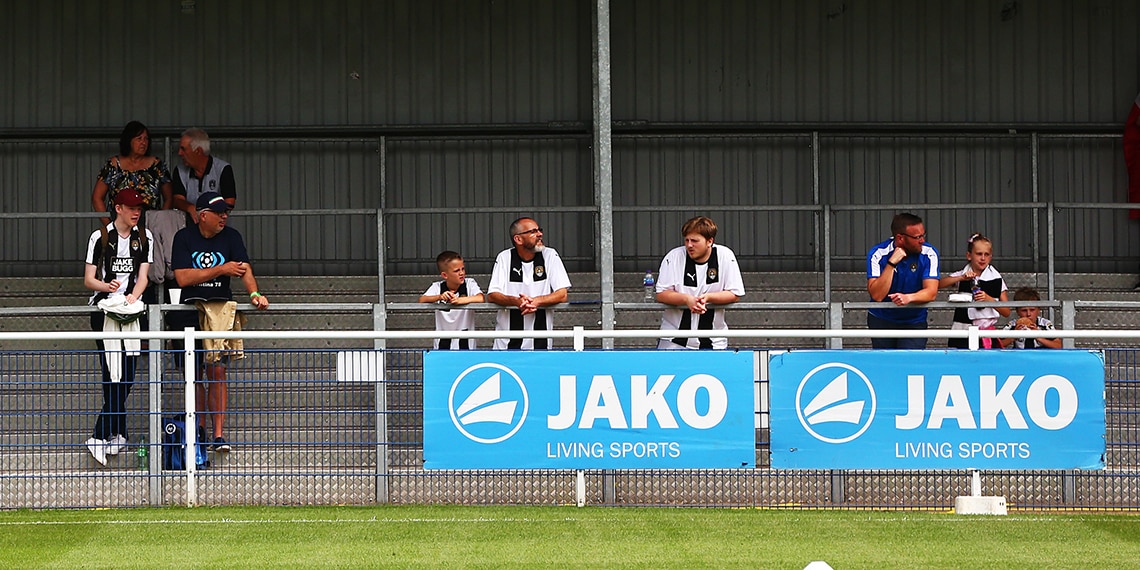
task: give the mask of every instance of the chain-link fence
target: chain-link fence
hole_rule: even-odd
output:
[[[118,388],[130,387],[121,417],[103,407],[114,398],[103,379],[104,352],[93,350],[9,350],[0,353],[0,508],[102,507],[187,504],[366,504],[381,503],[544,504],[693,505],[831,508],[944,509],[970,490],[970,473],[963,470],[918,471],[778,470],[770,468],[766,377],[757,377],[756,468],[723,470],[637,470],[576,472],[543,470],[429,471],[423,469],[423,354],[419,349],[365,349],[357,342],[336,343],[322,337],[319,350],[302,346],[249,349],[227,369],[228,402],[221,434],[211,413],[185,415],[188,402],[186,374],[201,375],[200,366],[186,366],[184,352],[153,340],[136,358],[133,384],[125,371]],[[1106,349],[1106,469],[1098,471],[1004,471],[983,473],[983,493],[1004,496],[1012,508],[1140,509],[1140,375],[1135,348]],[[186,435],[195,437],[199,421],[204,448],[223,436],[231,450],[203,449],[205,463],[190,470],[171,468],[171,455],[185,452],[162,441],[173,421],[190,419]]]

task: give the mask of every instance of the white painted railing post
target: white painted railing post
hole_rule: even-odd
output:
[[[184,431],[184,466],[186,470],[186,507],[193,507],[197,505],[196,486],[196,459],[197,441],[195,393],[196,366],[195,349],[195,329],[187,326],[184,330]]]

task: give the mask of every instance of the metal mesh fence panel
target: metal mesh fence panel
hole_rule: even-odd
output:
[[[1106,465],[1111,469],[1135,469],[1140,466],[1140,363],[1138,359],[1140,351],[1133,349],[1105,349],[1106,383],[1105,397],[1106,413]]]
[[[209,464],[198,476],[198,500],[204,504],[254,503],[259,504],[299,504],[368,503],[374,501],[377,468],[376,387],[381,372],[374,352],[355,350],[246,350],[243,358],[231,361],[225,371],[228,405],[221,419],[213,409],[198,414],[199,432],[206,443],[222,437],[233,450],[223,453],[221,445],[211,444],[207,453]],[[163,415],[169,416],[183,412],[185,383],[178,377],[164,393]],[[207,393],[220,387],[219,379],[200,380],[196,389]],[[198,375],[217,378],[217,371]],[[199,370],[212,368],[208,365],[199,365]]]
[[[492,471],[418,471],[394,472],[390,477],[392,501],[396,503],[485,505],[492,504],[525,504],[548,505],[572,504],[576,501],[575,488],[575,474],[570,472],[533,470],[521,471],[496,470]],[[601,502],[600,492],[596,492],[593,497]]]
[[[186,387],[181,351],[145,351],[137,358],[135,377],[122,415],[125,444],[99,461],[89,445],[104,403],[103,352],[94,350],[0,350],[0,508],[120,507],[193,502],[205,505],[240,504],[277,505],[405,503],[432,504],[573,504],[578,500],[576,472],[544,470],[424,471],[423,466],[423,349],[336,348],[323,341],[319,349],[295,348],[250,349],[227,366],[228,404],[221,433],[233,450],[207,450],[208,465],[194,473],[193,496],[185,470],[164,469],[160,425],[185,413]],[[947,510],[956,497],[970,493],[970,471],[863,471],[771,470],[765,382],[757,383],[756,469],[586,471],[583,498],[588,504]],[[1140,509],[1140,352],[1132,348],[1106,349],[1106,470],[1096,471],[991,471],[982,473],[982,494],[1005,496],[1012,509]],[[206,444],[218,436],[214,411],[198,414]],[[140,467],[139,442],[145,436],[147,455]]]
[[[145,358],[136,357],[135,382],[129,383],[126,376],[106,387],[101,376],[103,351],[21,351],[4,353],[0,361],[0,437],[3,467],[0,471],[0,508],[92,507],[147,505],[147,471],[139,470],[135,452],[139,437],[147,434],[148,414],[148,385],[144,382],[147,372]],[[124,411],[105,410],[104,388],[128,392]]]

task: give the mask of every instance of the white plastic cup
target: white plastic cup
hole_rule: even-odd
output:
[[[171,304],[181,304],[181,296],[182,290],[179,288],[169,288],[168,291],[170,299]]]

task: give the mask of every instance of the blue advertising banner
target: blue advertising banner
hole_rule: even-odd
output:
[[[1105,440],[1104,363],[1100,353],[1066,350],[896,351],[800,351],[776,355],[770,359],[771,459],[774,469],[1104,469]]]
[[[657,468],[737,468],[755,465],[754,403],[754,360],[753,352],[705,351],[611,351],[599,352],[431,351],[424,356],[424,469],[634,469]]]

